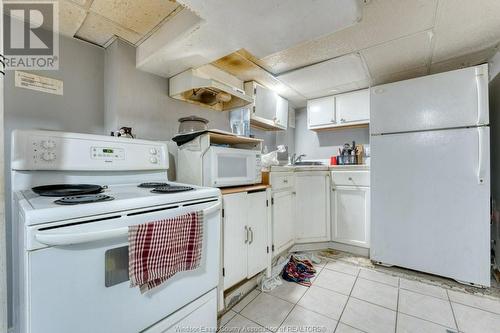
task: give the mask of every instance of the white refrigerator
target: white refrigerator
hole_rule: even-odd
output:
[[[488,69],[487,64],[374,87],[371,90],[371,228],[371,259],[382,264],[398,266],[446,277],[468,284],[490,286],[490,139],[488,97]]]

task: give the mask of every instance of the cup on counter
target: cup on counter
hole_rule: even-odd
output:
[[[330,161],[330,165],[335,165],[339,164],[337,162],[337,156],[331,156]]]

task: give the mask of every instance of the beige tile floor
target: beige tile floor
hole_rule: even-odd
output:
[[[382,333],[392,332],[401,333],[439,333],[459,332],[464,333],[500,333],[500,299],[488,296],[478,296],[429,283],[406,279],[341,260],[328,260],[318,266],[318,274],[310,288],[287,282],[269,293],[264,293],[254,290],[237,304],[220,319],[221,332],[241,333],[239,332],[328,333],[347,333],[351,332]]]

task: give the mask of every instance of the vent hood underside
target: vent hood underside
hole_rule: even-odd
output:
[[[207,65],[194,69],[190,69],[179,74],[169,79],[169,95],[173,98],[213,109],[219,111],[225,111],[244,106],[253,102],[252,98],[245,94],[243,82],[235,77],[211,65]]]

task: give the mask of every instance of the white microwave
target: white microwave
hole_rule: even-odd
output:
[[[210,146],[203,156],[202,161],[202,185],[212,187],[224,187],[245,185],[262,183],[261,168],[261,152],[254,150],[232,148],[216,146]]]

